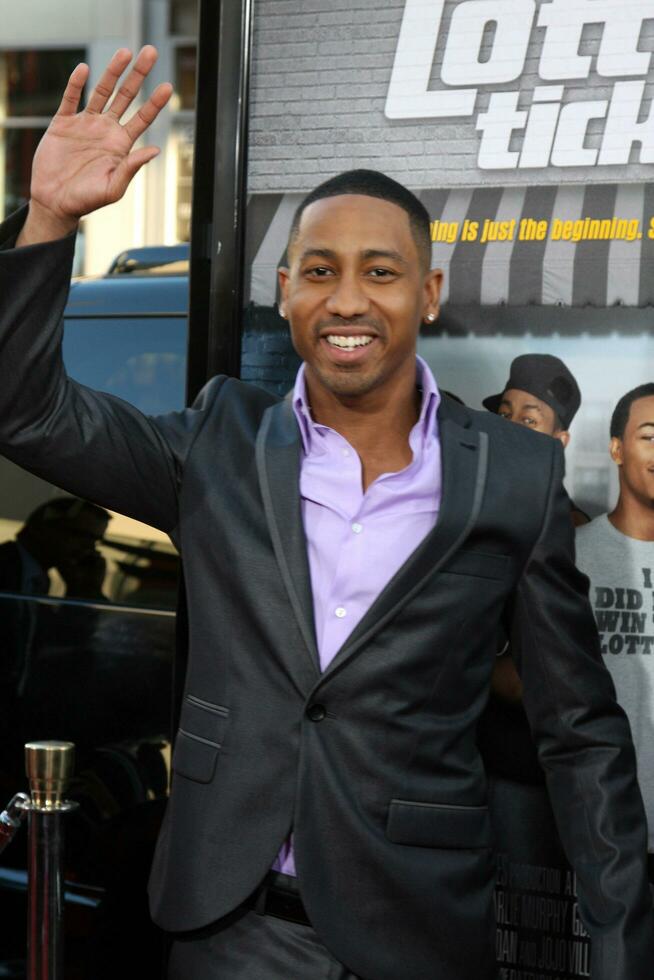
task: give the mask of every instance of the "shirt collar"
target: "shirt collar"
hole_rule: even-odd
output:
[[[416,356],[416,385],[422,392],[421,408],[419,418],[412,432],[418,431],[421,435],[423,443],[437,435],[437,410],[441,400],[441,396],[434,376],[426,361],[419,356]],[[318,427],[312,418],[306,389],[305,368],[304,362],[298,370],[292,395],[293,408],[300,431],[305,454],[309,454],[316,444],[315,434]]]

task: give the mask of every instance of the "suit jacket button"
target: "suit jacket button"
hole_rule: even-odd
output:
[[[313,703],[308,706],[306,713],[308,718],[315,722],[320,722],[326,717],[327,713],[325,706],[319,703]]]

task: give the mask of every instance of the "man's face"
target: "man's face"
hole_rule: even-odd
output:
[[[306,207],[289,254],[290,268],[279,271],[284,311],[289,320],[294,347],[306,365],[307,379],[339,397],[359,396],[380,388],[401,369],[414,370],[416,339],[421,319],[428,313],[437,314],[441,275],[437,270],[429,273],[422,267],[406,211],[395,204],[373,197],[346,194],[317,201]]]
[[[654,507],[654,396],[637,399],[631,406],[629,416],[622,439],[612,438],[610,448],[611,456],[620,469],[621,494],[627,502],[631,499],[649,507]]]
[[[557,424],[557,418],[553,409],[543,401],[530,393],[517,389],[507,389],[503,394],[498,410],[498,414],[510,421],[515,422],[560,439],[565,447],[569,440],[568,432],[559,428]]]

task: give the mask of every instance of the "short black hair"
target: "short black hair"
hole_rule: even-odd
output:
[[[348,194],[367,196],[384,200],[397,205],[407,213],[412,233],[421,261],[428,270],[431,263],[431,243],[430,220],[428,212],[416,195],[401,184],[381,172],[363,169],[357,169],[344,172],[325,181],[319,185],[306,196],[295,211],[288,239],[288,251],[296,237],[303,212],[311,204],[321,199]]]
[[[632,404],[637,400],[647,397],[654,397],[654,381],[640,385],[623,395],[617,403],[612,415],[610,425],[610,434],[611,438],[623,438],[625,430],[629,417]]]

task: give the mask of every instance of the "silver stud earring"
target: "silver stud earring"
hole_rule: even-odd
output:
[[[427,313],[424,319],[429,323],[433,323],[436,319],[436,315],[433,313]]]
[[[279,315],[284,319],[286,319],[286,313],[284,309],[280,307],[279,310]]]

